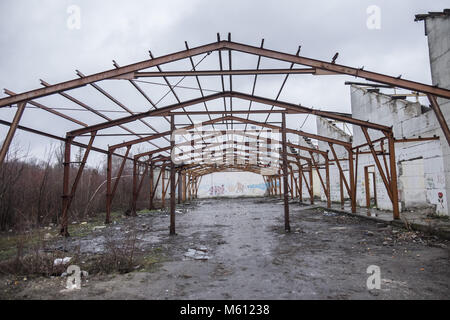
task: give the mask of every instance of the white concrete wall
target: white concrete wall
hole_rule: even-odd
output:
[[[227,197],[250,196],[264,196],[266,189],[263,177],[257,174],[249,172],[217,172],[203,177],[199,187],[198,194],[198,198],[220,197],[222,196]]]
[[[429,51],[432,80],[433,84],[443,88],[450,89],[450,15],[434,17],[425,18],[425,32],[428,38]],[[443,179],[446,186],[444,194],[444,206],[445,208],[450,201],[450,147],[445,139],[441,139],[441,148],[444,159],[443,168],[443,172],[439,175],[439,179]],[[448,125],[450,122],[450,100],[438,98],[438,102],[445,117]],[[443,137],[442,129],[438,128],[436,133],[441,137]]]
[[[351,90],[352,113],[354,118],[365,120],[393,127],[395,138],[399,139],[404,137],[411,138],[420,136],[429,137],[439,134],[439,125],[433,112],[417,103],[401,100],[392,100],[390,96],[371,92],[352,85]],[[443,141],[447,144],[441,133],[441,139],[437,140],[418,142],[396,143],[396,159],[398,176],[402,175],[402,168],[399,163],[415,159],[423,159],[425,186],[425,202],[420,203],[410,198],[411,194],[403,192],[402,187],[409,189],[413,187],[407,185],[410,181],[404,180],[405,184],[399,183],[399,199],[402,209],[407,209],[409,204],[414,203],[414,207],[427,207],[434,206],[437,214],[448,215],[448,190],[445,177],[445,161],[442,149]],[[359,160],[357,201],[359,205],[365,205],[364,172],[364,166],[374,164],[373,158],[369,155],[360,155]],[[392,205],[386,191],[381,176],[376,168],[378,207],[382,209],[392,210]],[[355,126],[353,130],[353,145],[359,145],[367,142],[360,128]],[[374,130],[368,130],[372,140],[381,137],[381,133]],[[444,195],[443,199],[438,199],[439,192]]]

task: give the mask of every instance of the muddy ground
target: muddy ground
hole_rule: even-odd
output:
[[[448,299],[450,295],[450,266],[449,243],[434,237],[351,216],[329,212],[313,207],[291,203],[291,234],[284,233],[283,204],[278,199],[242,198],[201,200],[179,208],[177,216],[177,236],[168,236],[169,216],[161,211],[142,213],[136,218],[127,218],[105,228],[66,240],[59,239],[52,246],[56,249],[69,252],[79,245],[84,254],[94,254],[103,250],[106,239],[125,239],[132,229],[138,230],[137,249],[154,260],[152,267],[137,266],[135,271],[125,274],[100,274],[90,275],[83,282],[82,289],[66,293],[61,293],[67,279],[60,277],[42,277],[13,282],[9,276],[0,276],[0,297],[5,299]],[[369,275],[366,271],[369,265],[378,265],[381,270],[381,290],[368,290],[365,284]]]

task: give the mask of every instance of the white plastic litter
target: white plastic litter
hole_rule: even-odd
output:
[[[60,258],[54,260],[54,266],[63,265],[64,265],[68,264],[71,260],[73,258],[69,257],[66,257],[62,259]]]

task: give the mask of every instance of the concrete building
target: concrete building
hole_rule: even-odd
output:
[[[450,191],[450,148],[434,113],[429,106],[420,104],[418,96],[414,102],[403,97],[394,93],[390,89],[352,85],[350,89],[351,99],[352,117],[359,119],[393,127],[394,136],[398,141],[395,145],[400,209],[404,211],[420,208],[439,215],[449,215]],[[440,12],[416,15],[416,21],[424,21],[426,35],[428,39],[431,73],[433,84],[450,90],[450,8]],[[358,155],[357,189],[357,205],[362,206],[374,206],[380,209],[392,210],[392,205],[372,155],[366,153],[367,148],[361,148],[362,154]],[[365,136],[359,127],[352,127],[353,135],[339,128],[338,123],[317,117],[318,134],[349,142],[351,141],[354,147],[366,143]],[[334,165],[330,167],[331,201],[339,201],[341,189],[338,168]],[[437,99],[448,124],[450,121],[450,100]],[[405,137],[430,138],[430,140],[407,142],[400,142]],[[333,157],[327,143],[319,142],[318,148],[329,152],[329,158]],[[344,147],[335,146],[338,157],[345,158],[346,154]],[[370,137],[374,140],[381,137],[381,132],[369,130]],[[342,162],[343,171],[348,171],[348,163]],[[386,167],[383,157],[379,156],[381,162]],[[321,199],[326,200],[322,191]],[[347,197],[345,189],[343,194]]]
[[[432,80],[433,84],[443,88],[450,89],[450,9],[446,9],[441,12],[430,12],[427,14],[416,15],[416,21],[424,21],[425,29],[425,34],[428,38],[429,54]],[[443,200],[447,215],[449,214],[450,192],[450,146],[446,143],[444,139],[440,139],[443,158],[443,174],[446,187],[443,196]],[[447,123],[450,123],[450,101],[443,99],[437,99]],[[439,136],[443,137],[442,130],[438,127],[437,131]]]

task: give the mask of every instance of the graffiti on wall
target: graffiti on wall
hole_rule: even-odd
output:
[[[440,205],[442,210],[443,208],[444,210],[444,206],[443,202],[444,200],[443,198],[443,194],[442,192],[438,192],[438,202]]]
[[[236,184],[224,185],[225,184],[208,186],[207,195],[213,197],[217,196],[232,195],[237,195],[258,194],[266,191],[267,187],[265,183],[257,184],[246,184],[239,182],[234,183]]]
[[[198,194],[200,198],[205,197],[228,197],[251,196],[262,196],[266,193],[267,188],[262,177],[254,173],[240,172],[230,172],[228,173],[217,173],[212,176],[211,180],[206,177],[200,185]]]
[[[231,185],[227,188],[229,193],[243,194],[245,192],[246,188],[246,186],[239,182],[238,181],[235,185]]]
[[[220,186],[211,186],[208,194],[211,196],[219,196],[224,195],[225,191],[225,188],[223,184]]]

